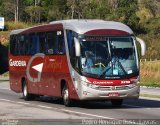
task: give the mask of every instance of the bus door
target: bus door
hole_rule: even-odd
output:
[[[36,67],[38,67],[36,66],[42,62],[42,58],[38,57],[36,57],[36,54],[39,53],[39,42],[36,34],[35,33],[33,34],[29,34],[28,43],[29,48],[27,52],[27,55],[30,55],[30,57],[27,68],[27,72],[28,86],[28,90],[29,92],[34,94],[38,94],[38,76],[39,72]]]
[[[45,37],[44,43],[39,45],[44,46],[44,47],[41,52],[45,53],[44,63],[43,66],[43,70],[41,80],[42,82],[40,83],[43,88],[39,88],[39,93],[43,93],[44,95],[57,96],[60,94],[59,89],[58,89],[60,86],[59,82],[60,76],[63,60],[64,55],[65,51],[65,47],[64,43],[63,32],[61,31],[53,31],[51,32],[46,32]]]

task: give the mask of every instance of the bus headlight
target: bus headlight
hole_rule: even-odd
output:
[[[135,83],[133,83],[127,86],[130,88],[130,89],[136,87],[138,85]]]
[[[130,89],[138,86],[140,82],[138,81],[134,81],[133,83],[128,85],[128,86]]]
[[[90,88],[96,89],[98,86],[88,82],[82,81],[81,82],[82,84]]]

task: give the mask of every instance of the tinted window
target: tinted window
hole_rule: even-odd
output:
[[[46,43],[47,45],[46,38],[46,33],[38,33],[39,41],[39,49],[40,53],[46,53]]]
[[[75,54],[75,50],[74,37],[78,36],[77,35],[76,33],[71,31],[67,31],[67,38],[69,53],[70,57],[70,61],[73,67],[74,68],[78,70],[78,59]]]
[[[16,37],[17,36],[13,35],[11,36],[10,37],[10,53],[14,55],[15,55],[15,51],[16,41]]]
[[[29,34],[29,40],[28,38],[29,42],[29,55],[35,55],[33,54],[39,53],[39,45],[38,36],[35,34]]]
[[[26,49],[25,46],[25,42],[24,35],[21,35],[18,37],[19,41],[19,49],[18,47],[19,51],[19,55],[25,55],[26,54],[25,49]]]
[[[47,35],[47,50],[46,54],[54,54],[55,52],[55,44],[56,36],[56,32],[48,32]]]
[[[64,54],[65,52],[65,47],[63,31],[52,31],[54,32],[33,33],[22,35],[17,35],[19,36],[14,35],[10,36],[10,52],[14,55],[33,55],[37,53],[52,54]]]
[[[65,52],[65,47],[64,36],[62,31],[57,31],[58,42],[57,49],[58,53],[56,54],[64,54]]]

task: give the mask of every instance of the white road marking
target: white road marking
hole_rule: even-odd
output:
[[[0,89],[5,90],[11,90],[8,88],[0,87]]]
[[[114,118],[108,117],[97,115],[91,114],[80,112],[69,110],[64,109],[60,109],[60,110],[72,113],[80,114],[83,115],[95,117],[105,119],[116,119]]]
[[[0,99],[2,101],[10,102],[16,104],[14,103],[20,104],[29,105],[30,106],[37,107],[37,106],[42,108],[56,110],[57,111],[61,111],[70,113],[83,115],[87,116],[94,117],[102,119],[117,120],[117,121],[120,120],[115,118],[109,117],[98,115],[91,114],[87,113],[74,111],[65,109],[61,108],[63,109],[51,107],[50,106],[38,105],[33,104],[24,102],[19,102],[6,99]],[[129,124],[138,124],[135,122],[129,121],[127,120],[122,121]],[[123,105],[131,106],[133,105],[129,105],[125,104]],[[139,107],[138,105],[137,107]]]
[[[146,97],[140,96],[139,100],[140,99],[144,99],[156,101],[160,101],[160,98],[158,98]]]
[[[21,102],[17,102],[18,104],[22,104],[29,105],[31,103]]]
[[[108,117],[97,115],[86,113],[74,111],[65,109],[54,108],[52,107],[41,105],[37,105],[29,103],[22,102],[18,102],[10,100],[4,99],[0,99],[2,101],[10,102],[16,104],[16,103],[19,104],[30,105],[31,106],[38,107],[36,106],[43,108],[56,110],[61,111],[65,112],[63,111],[76,114],[84,115],[92,117],[95,117],[105,119],[116,119],[114,118]]]
[[[52,107],[50,107],[42,105],[36,105],[39,107],[48,109],[52,109]]]

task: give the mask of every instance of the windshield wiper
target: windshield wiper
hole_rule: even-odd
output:
[[[117,61],[123,72],[124,72],[124,73],[126,77],[127,73],[121,63],[117,57]]]
[[[106,67],[106,68],[99,76],[98,74],[98,78],[103,78],[108,70],[111,68],[112,68],[112,66],[110,67]],[[113,59],[109,58],[109,62],[111,62],[111,60]],[[109,63],[108,62],[108,64],[109,64]]]
[[[103,78],[104,77],[106,73],[111,67],[107,67],[98,77],[99,78]]]
[[[98,77],[99,78],[103,78],[108,70],[111,68],[112,68],[112,73],[113,71],[113,62],[111,63],[112,65],[111,67],[107,67]],[[114,61],[114,66],[117,61],[118,63],[118,64],[124,73],[127,78],[127,73],[121,63],[118,58]]]

